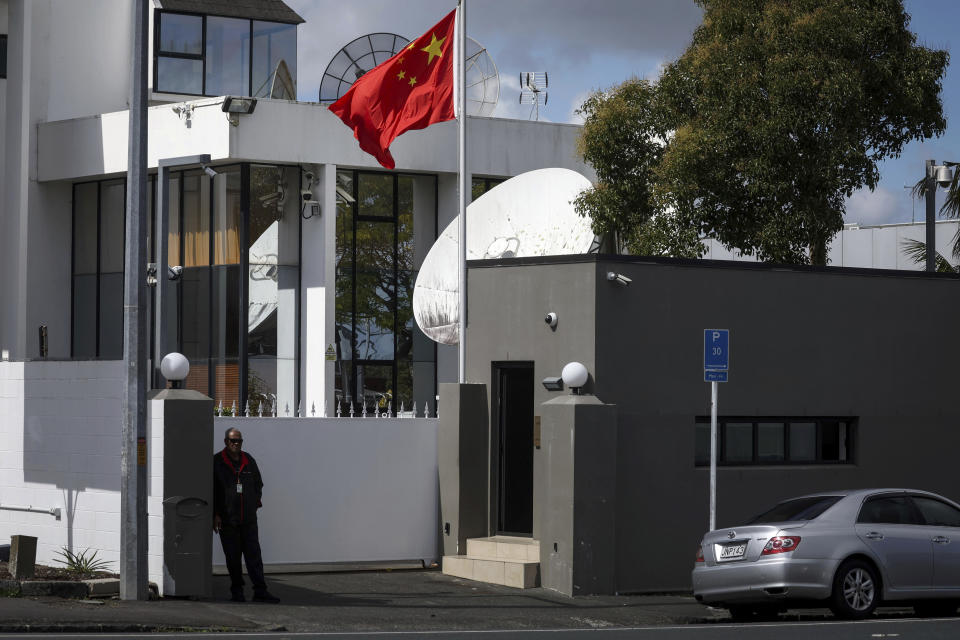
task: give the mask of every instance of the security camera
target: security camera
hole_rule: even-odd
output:
[[[183,266],[167,266],[168,274],[168,280],[173,281],[177,281],[181,279],[183,272]]]
[[[619,285],[624,287],[629,285],[632,281],[632,279],[622,274],[610,271],[611,272],[607,272],[606,279]]]
[[[545,316],[544,321],[550,328],[555,330],[558,324],[558,315],[554,312],[550,312]]]
[[[313,200],[313,195],[311,190],[300,190],[302,203],[307,203]]]

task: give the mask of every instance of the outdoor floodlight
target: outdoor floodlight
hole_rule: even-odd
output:
[[[573,389],[579,388],[585,385],[588,379],[588,372],[585,366],[578,362],[570,362],[564,366],[561,375],[562,380],[565,384]]]
[[[546,390],[550,391],[563,390],[563,379],[560,377],[547,377],[542,380],[542,384]]]
[[[183,354],[176,352],[171,352],[165,356],[161,362],[160,368],[163,376],[167,379],[176,382],[182,381],[188,375],[190,368],[189,362]]]
[[[245,97],[227,96],[222,104],[222,111],[229,114],[237,114],[248,115],[254,112],[257,102],[256,98]]]

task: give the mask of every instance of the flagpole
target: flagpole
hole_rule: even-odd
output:
[[[466,107],[465,84],[466,0],[459,0],[457,20],[457,52],[455,61],[457,73],[457,84],[456,88],[458,105],[458,172],[459,242],[458,255],[459,303],[458,383],[466,383],[466,317],[467,313],[466,224],[466,195],[467,191],[466,178]]]

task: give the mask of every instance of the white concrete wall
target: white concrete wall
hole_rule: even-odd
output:
[[[257,458],[265,478],[264,510],[260,514],[265,563],[295,564],[436,559],[438,555],[437,419],[314,418],[242,419],[217,418],[211,453],[222,448],[222,434],[228,424],[236,425],[244,432],[245,446]],[[92,550],[118,570],[120,555],[120,452],[123,367],[120,361],[49,361],[41,362],[0,362],[0,506],[31,506],[40,509],[60,508],[61,520],[49,514],[0,509],[0,542],[14,534],[38,537],[38,562],[56,566],[57,554],[64,546],[74,551]],[[148,466],[149,573],[151,581],[162,584],[162,535],[163,435],[151,410],[148,416]],[[214,541],[214,563],[224,563],[218,540]]]
[[[43,509],[60,508],[63,516],[58,521],[52,515],[0,509],[0,540],[8,540],[10,535],[29,535],[38,537],[38,562],[55,565],[56,553],[64,547],[77,551],[89,549],[118,569],[120,546],[120,463],[121,405],[123,366],[119,361],[51,362],[0,362],[0,505],[32,506]]]
[[[420,418],[382,419],[369,418],[219,418],[215,419],[213,450],[222,450],[225,429],[236,426],[244,435],[244,448],[256,458],[264,480],[263,508],[257,513],[264,563],[268,565],[409,560],[436,560],[439,556],[437,441],[437,420]],[[214,565],[225,564],[218,539],[214,539]]]
[[[828,248],[828,266],[904,270],[923,270],[926,263],[916,263],[903,252],[903,242],[909,239],[925,242],[926,232],[924,222],[861,227],[850,227],[843,230],[833,239]],[[952,220],[936,221],[936,250],[952,264],[956,265],[957,261],[952,256],[953,240],[960,226],[960,221]],[[719,260],[757,261],[754,256],[742,256],[736,251],[731,251],[713,239],[705,242],[707,250],[703,258]]]

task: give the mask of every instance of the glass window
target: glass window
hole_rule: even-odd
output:
[[[816,423],[812,422],[792,422],[790,425],[790,459],[793,461],[812,461],[816,460],[817,449],[816,444]]]
[[[358,215],[362,217],[366,216],[383,217],[393,218],[394,191],[393,176],[389,174],[359,174],[358,181]]]
[[[98,264],[97,254],[98,250],[98,183],[75,184],[74,191],[74,231],[73,270],[75,275],[96,273]]]
[[[748,524],[759,524],[806,520],[811,520],[816,518],[840,500],[842,496],[816,496],[789,500],[778,504],[774,507],[751,520]]]
[[[213,180],[214,200],[214,265],[241,264],[242,253],[240,248],[243,214],[241,207],[241,173],[239,168],[221,169]]]
[[[240,279],[241,267],[236,265],[214,267],[212,271],[211,322],[211,359],[214,370],[213,382],[214,386],[212,397],[225,407],[239,406],[241,390],[240,385],[240,329],[241,325],[240,302]]]
[[[159,57],[157,64],[157,91],[196,95],[203,95],[203,60],[186,59],[163,57]]]
[[[726,423],[724,426],[724,443],[725,449],[724,460],[728,462],[749,462],[753,460],[753,423]]]
[[[271,87],[280,62],[284,62],[289,72],[293,85],[294,99],[297,73],[297,52],[296,25],[259,21],[253,20],[253,36],[252,66],[253,72],[253,95],[259,97],[270,97]]]
[[[921,496],[913,496],[912,499],[914,503],[920,511],[927,525],[937,526],[960,527],[960,510],[944,502],[933,498]]]
[[[123,336],[123,282],[124,260],[125,210],[125,181],[121,180],[100,183],[100,223],[99,342],[99,358],[114,360],[122,358]]]
[[[784,460],[784,447],[785,443],[784,434],[784,423],[766,423],[762,422],[757,424],[757,453],[758,461],[762,462],[769,461],[780,461]]]
[[[491,189],[504,181],[504,179],[490,178],[473,178],[471,185],[471,200],[475,200]]]
[[[858,523],[897,524],[922,524],[914,507],[905,496],[884,496],[880,497],[869,498],[862,507],[857,520]]]
[[[160,13],[160,41],[158,49],[166,53],[173,53],[199,55],[202,53],[203,30],[203,20],[201,16],[170,13]]]
[[[249,64],[250,20],[219,17],[207,17],[206,34],[206,84],[203,92],[207,95],[234,95],[245,96],[249,95]]]
[[[847,423],[835,420],[825,420],[820,422],[820,444],[819,459],[824,460],[845,461],[847,458]]]
[[[209,96],[232,95],[267,97],[272,96],[296,100],[297,47],[296,25],[229,17],[192,15],[158,11],[155,90],[159,91]],[[276,78],[278,91],[271,94]],[[277,71],[286,68],[287,73]]]
[[[210,262],[210,227],[209,192],[210,178],[205,174],[191,172],[182,175],[182,218],[184,267],[208,266]]]

